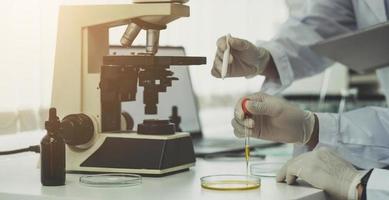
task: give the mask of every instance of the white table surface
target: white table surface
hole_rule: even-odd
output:
[[[80,175],[74,174],[67,174],[66,185],[57,187],[47,187],[41,186],[40,179],[40,170],[36,167],[39,160],[39,154],[31,153],[23,153],[14,155],[0,157],[0,199],[19,200],[54,199],[73,200],[120,200],[124,199],[167,200],[183,199],[188,200],[193,199],[230,200],[251,200],[270,199],[274,200],[281,199],[325,199],[324,192],[301,182],[297,185],[290,186],[283,183],[276,183],[275,178],[262,178],[262,184],[260,189],[245,191],[214,191],[201,188],[200,181],[201,177],[214,174],[245,174],[245,164],[243,160],[211,160],[197,159],[196,166],[185,172],[165,177],[159,178],[144,177],[141,185],[131,187],[113,188],[96,188],[83,185],[79,183],[79,179]],[[0,139],[0,144],[10,144],[3,142],[8,141]],[[0,150],[4,150],[3,146],[14,146],[12,145],[3,145]]]
[[[126,199],[148,199],[152,200],[193,199],[210,199],[214,200],[221,199],[225,200],[248,199],[317,199],[325,199],[324,193],[320,190],[312,188],[302,183],[299,185],[291,186],[281,183],[276,183],[274,178],[262,178],[262,184],[260,189],[245,191],[225,192],[202,189],[200,185],[200,177],[208,175],[225,173],[236,174],[244,174],[244,163],[240,161],[209,161],[201,159],[197,160],[196,166],[189,171],[161,178],[156,178],[144,177],[142,184],[138,186],[118,188],[96,188],[85,186],[79,183],[79,179],[80,175],[72,174],[67,174],[66,186],[56,187],[43,187],[40,183],[40,171],[37,167],[39,156],[32,153],[26,153],[24,154],[15,155],[0,158],[0,199],[77,199],[90,200],[109,199],[117,200]]]

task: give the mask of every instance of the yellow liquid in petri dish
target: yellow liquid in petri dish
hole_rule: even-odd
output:
[[[212,175],[214,176],[203,177],[201,180],[201,184],[202,188],[214,190],[224,191],[241,190],[248,190],[255,189],[259,188],[261,183],[260,178],[251,176],[239,175]]]
[[[255,189],[260,187],[260,183],[255,182],[251,181],[245,181],[229,180],[226,180],[222,181],[218,181],[207,183],[202,183],[202,185],[201,186],[206,189],[217,190],[227,191],[236,190],[248,190]]]

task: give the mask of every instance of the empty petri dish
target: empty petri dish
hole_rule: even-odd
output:
[[[201,178],[201,184],[202,188],[214,190],[226,191],[237,190],[245,190],[256,189],[260,187],[261,181],[259,177],[244,175],[212,175],[210,176],[206,176]]]
[[[116,173],[118,174],[111,173],[113,174],[105,174],[89,175],[81,176],[79,180],[82,183],[88,186],[97,187],[126,187],[140,185],[142,181],[142,177],[138,175],[132,174],[122,174]]]
[[[250,174],[252,175],[264,177],[274,177],[278,174],[277,173],[285,163],[286,162],[258,162],[260,163],[255,163],[250,165]]]

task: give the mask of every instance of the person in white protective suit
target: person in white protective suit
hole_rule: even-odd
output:
[[[367,107],[344,113],[340,115],[329,113],[315,113],[301,110],[290,103],[280,98],[260,92],[255,94],[244,97],[236,104],[235,117],[232,121],[234,132],[238,137],[242,137],[247,132],[252,137],[280,142],[300,144],[307,146],[310,152],[298,156],[287,162],[278,174],[277,181],[292,184],[299,178],[303,179],[315,187],[323,189],[333,199],[389,199],[389,170],[381,169],[389,166],[389,108]],[[304,6],[304,15],[297,17],[291,17],[283,26],[274,39],[268,42],[258,42],[256,46],[246,40],[235,38],[229,39],[230,53],[227,77],[249,77],[263,74],[266,78],[263,88],[267,90],[279,91],[287,87],[295,80],[321,72],[332,64],[332,61],[314,53],[308,46],[326,39],[380,23],[388,21],[389,11],[389,0],[306,0]],[[212,72],[213,76],[220,78],[224,52],[226,48],[226,37],[221,37],[217,43],[217,51]],[[389,66],[376,70],[379,81],[388,101],[389,97]],[[247,111],[252,114],[250,118],[245,117],[241,105],[243,99],[248,99],[245,104]],[[363,172],[357,171],[355,167],[367,170]]]

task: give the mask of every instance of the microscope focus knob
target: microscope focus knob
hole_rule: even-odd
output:
[[[132,131],[134,127],[134,120],[131,115],[127,112],[122,112],[121,114],[122,118],[122,122],[121,123],[122,126],[121,130],[124,131]]]
[[[87,115],[83,114],[73,114],[65,117],[61,122],[61,134],[65,141],[65,143],[71,146],[83,145],[89,142],[93,139],[94,133],[94,125],[92,119],[90,119]]]
[[[169,118],[170,122],[174,124],[175,124],[176,130],[178,132],[182,132],[182,130],[180,126],[181,120],[181,116],[179,116],[178,112],[178,108],[177,106],[173,106],[172,109],[172,113],[170,117]]]

